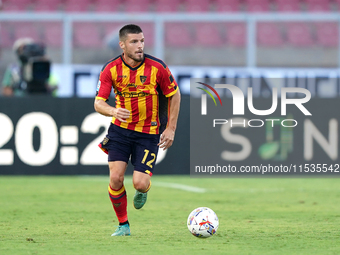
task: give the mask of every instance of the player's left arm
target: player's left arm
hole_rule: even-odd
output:
[[[160,140],[158,146],[164,150],[168,149],[173,143],[176,129],[180,106],[181,96],[180,91],[177,87],[177,90],[175,94],[171,96],[170,101],[170,113],[168,117],[168,123],[167,127],[161,135]]]

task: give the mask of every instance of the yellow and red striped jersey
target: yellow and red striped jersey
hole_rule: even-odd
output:
[[[124,60],[123,54],[105,64],[101,71],[97,88],[97,92],[96,99],[108,100],[112,89],[114,89],[116,104],[115,108],[125,108],[129,110],[131,114],[126,123],[120,121],[113,116],[112,123],[123,128],[149,134],[159,134],[163,132],[167,124],[170,106],[170,97],[177,92],[178,86],[166,64],[161,60],[144,53],[144,60],[138,66],[134,67],[129,66]]]

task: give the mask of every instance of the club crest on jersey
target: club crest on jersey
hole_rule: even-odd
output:
[[[106,137],[104,138],[102,143],[104,144],[102,145],[106,145],[108,143],[109,139],[109,138]]]
[[[140,80],[143,84],[146,80],[147,78],[147,76],[140,76]]]

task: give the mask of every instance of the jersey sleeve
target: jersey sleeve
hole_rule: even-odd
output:
[[[102,70],[100,74],[98,84],[97,83],[96,99],[100,99],[106,101],[108,100],[113,86],[113,82],[112,77],[110,70],[111,69],[107,66],[105,66]]]
[[[166,65],[166,68],[161,68],[158,73],[160,73],[159,74],[157,81],[158,85],[159,83],[160,88],[165,96],[167,97],[171,97],[173,95],[177,92],[178,88],[177,82],[174,80],[173,76],[170,71],[168,67]]]

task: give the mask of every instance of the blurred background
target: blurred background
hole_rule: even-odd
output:
[[[13,51],[14,43],[21,38],[29,38],[43,47],[44,52],[38,55],[50,64],[50,72],[53,79],[53,96],[62,100],[69,98],[80,100],[76,105],[69,105],[69,101],[52,101],[48,99],[25,101],[25,113],[18,111],[18,104],[5,97],[3,88],[0,100],[0,125],[5,136],[0,141],[0,164],[10,166],[16,163],[30,165],[29,156],[25,156],[18,152],[20,142],[15,133],[20,122],[29,107],[33,112],[43,108],[56,121],[56,132],[53,136],[57,141],[49,160],[39,165],[68,165],[105,164],[104,160],[81,160],[91,140],[94,144],[100,140],[98,135],[104,131],[103,125],[88,127],[83,123],[93,110],[92,103],[100,70],[104,63],[121,53],[118,44],[118,31],[124,24],[135,23],[141,26],[145,36],[145,52],[164,60],[170,68],[182,91],[183,97],[183,110],[189,104],[190,78],[223,78],[235,85],[237,78],[264,78],[266,87],[272,87],[279,82],[283,86],[304,87],[310,90],[313,97],[330,98],[338,98],[340,93],[339,76],[340,57],[339,44],[340,0],[137,0],[2,0],[0,18],[0,79],[4,88],[8,66],[18,62],[17,53]],[[31,145],[28,149],[39,158],[44,157],[45,146],[42,142],[44,134],[41,122],[37,120],[32,126],[29,136],[33,138],[26,142]],[[49,108],[50,104],[59,109],[61,102],[68,105],[62,113]],[[268,91],[260,89],[256,97],[268,97]],[[81,111],[74,110],[80,106],[89,111],[81,117]],[[180,140],[185,144],[189,143],[188,137],[184,136]],[[181,118],[187,118],[189,111],[187,107]],[[188,129],[184,124],[182,134],[188,134]],[[282,79],[278,82],[269,82],[269,78]],[[62,144],[68,145],[62,150]],[[89,100],[83,103],[82,98]],[[40,172],[47,173],[43,168]],[[77,139],[67,138],[77,136]]]
[[[16,60],[12,50],[13,44],[18,38],[29,37],[46,45],[46,53],[55,65],[97,64],[101,65],[111,58],[119,54],[117,32],[122,25],[135,22],[142,26],[146,39],[146,52],[164,60],[170,66],[194,66],[255,67],[338,68],[340,60],[339,45],[339,19],[340,1],[336,0],[142,0],[138,1],[130,0],[125,1],[119,0],[3,0],[0,21],[1,32],[0,37],[1,54],[0,75],[1,80],[7,65]],[[74,96],[61,90],[60,96]]]
[[[11,48],[16,39],[29,36],[35,40],[46,44],[49,55],[55,63],[100,64],[113,54],[107,46],[107,38],[115,34],[122,25],[134,21],[140,24],[145,32],[147,49],[152,54],[161,54],[169,65],[220,65],[237,66],[318,67],[338,67],[338,49],[338,14],[340,1],[336,0],[142,0],[138,1],[130,0],[125,1],[121,0],[3,0],[1,21],[1,36],[2,62],[10,61],[12,56],[7,50]],[[256,60],[249,64],[250,54]],[[228,54],[227,58],[220,58],[221,54]],[[204,56],[200,53],[203,47],[205,51]]]

